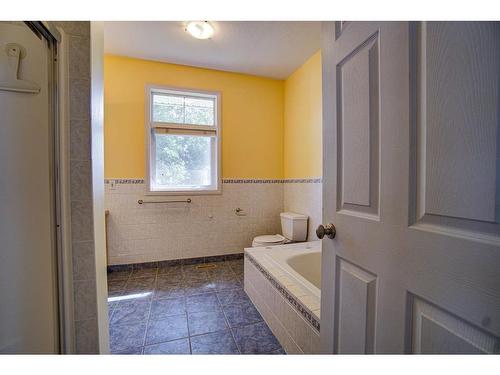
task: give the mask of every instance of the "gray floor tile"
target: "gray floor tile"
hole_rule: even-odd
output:
[[[210,280],[210,279],[207,272],[205,271],[191,271],[187,272],[183,272],[183,279],[188,282],[193,281],[206,281]]]
[[[230,264],[230,267],[233,271],[234,272],[238,274],[241,273],[243,273],[244,269],[244,262],[242,258],[241,260],[231,261],[234,262]]]
[[[182,267],[183,272],[204,272],[205,270],[203,267],[199,267],[204,264],[202,261],[201,261],[190,264],[184,264]]]
[[[281,346],[270,330],[264,322],[260,322],[255,324],[239,327],[232,330],[237,344],[242,354],[262,354],[271,352],[281,348]]]
[[[173,274],[178,273],[182,274],[182,265],[178,264],[180,265],[161,266],[158,269],[158,275]]]
[[[213,268],[211,267],[207,267],[203,265],[187,265],[183,266],[183,272],[186,277],[191,276],[196,276],[196,275],[208,277],[208,271]]]
[[[161,275],[157,276],[156,285],[154,286],[164,286],[177,285],[181,285],[185,284],[184,276],[182,275],[172,275],[166,274],[168,275]]]
[[[188,333],[187,318],[185,314],[181,315],[164,318],[161,320],[150,320],[148,324],[146,339],[146,344],[154,344],[188,337]]]
[[[234,267],[243,266],[244,264],[244,259],[242,258],[238,258],[240,259],[235,259],[227,261],[224,263],[226,264],[232,268]]]
[[[220,267],[222,268],[218,268],[211,270],[207,271],[209,277],[213,279],[224,277],[235,277],[235,273],[232,271],[230,267]]]
[[[170,284],[176,284],[181,283],[185,280],[184,274],[180,271],[176,272],[164,274],[158,274],[157,277],[157,285],[162,283],[167,285]]]
[[[252,303],[245,303],[247,304],[242,304],[223,306],[223,311],[227,318],[229,324],[231,328],[239,326],[246,325],[253,323],[259,322],[263,320],[261,316],[257,310]]]
[[[275,350],[267,354],[283,355],[287,354],[286,353],[284,350],[285,349],[280,348],[280,349]]]
[[[206,293],[208,294],[203,294],[191,296],[186,296],[186,307],[188,312],[212,311],[216,310],[220,310],[220,306],[219,302],[215,293]]]
[[[127,280],[130,276],[132,272],[131,270],[127,270],[125,271],[120,271],[108,272],[107,277],[108,283],[109,281],[122,280]]]
[[[146,325],[145,321],[140,323],[116,324],[110,324],[110,349],[112,353],[115,353],[140,347],[144,344],[144,340],[146,331]]]
[[[217,274],[222,273],[226,273],[229,271],[231,271],[231,267],[225,262],[215,262],[211,264],[213,264],[213,267],[207,268],[207,271],[209,275]]]
[[[131,278],[153,277],[156,276],[158,269],[156,268],[142,268],[138,269],[134,269],[131,275]]]
[[[113,297],[122,295],[125,288],[125,287],[127,280],[111,280],[113,281],[108,281],[108,297]]]
[[[214,282],[211,281],[207,279],[208,280],[192,280],[186,281],[185,288],[185,292],[186,296],[193,295],[208,293],[212,293],[216,291]]]
[[[228,262],[228,264],[232,269],[239,268],[243,268],[244,266],[244,259],[242,258],[240,259],[233,260]]]
[[[182,296],[182,298],[173,298],[153,300],[151,307],[150,319],[158,320],[164,317],[175,315],[185,314],[186,310],[185,300]]]
[[[244,272],[243,268],[232,268],[232,270],[235,274],[237,276],[241,276],[245,273]]]
[[[224,291],[218,292],[217,295],[220,301],[221,305],[243,304],[250,303],[251,303],[250,299],[249,298],[243,289],[237,289],[239,290]]]
[[[195,265],[162,266],[157,269],[137,269],[134,277],[131,271],[119,271],[108,274],[108,287],[112,301],[108,303],[110,314],[110,345],[113,354],[189,354],[191,350],[195,354],[236,354],[240,352],[255,354],[284,354],[283,350],[243,290],[243,259],[229,261],[214,263],[216,268],[200,269]]]
[[[154,275],[149,277],[145,277],[134,279],[129,279],[125,286],[125,293],[129,294],[134,293],[140,294],[141,293],[151,293],[154,291],[155,279]]]
[[[112,315],[116,306],[118,305],[118,301],[108,301],[108,321],[111,321]]]
[[[114,310],[110,324],[117,324],[135,322],[145,322],[148,318],[151,302],[148,300],[132,300],[130,301],[120,301],[118,305],[114,309]]]
[[[162,343],[158,344],[150,345],[144,347],[143,354],[190,354],[190,347],[188,339],[179,339],[181,340],[176,340]]]
[[[111,354],[126,355],[141,355],[142,353],[142,347],[138,347],[136,348],[132,348],[121,351],[119,351]]]
[[[230,331],[228,330],[222,331],[199,336],[191,337],[191,346],[193,354],[239,354],[239,351]]]
[[[243,287],[237,277],[233,276],[229,277],[226,276],[222,277],[217,277],[213,279],[213,282],[215,286],[216,291],[220,292],[221,291],[238,289],[242,289]]]
[[[227,323],[223,313],[219,310],[220,311],[210,311],[190,313],[188,315],[188,322],[189,332],[190,336],[197,335],[219,331],[228,329]]]
[[[185,293],[185,289],[183,283],[169,283],[157,282],[154,292],[153,297],[154,299],[169,298],[175,298],[184,297]]]

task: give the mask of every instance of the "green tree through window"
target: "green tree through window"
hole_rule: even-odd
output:
[[[211,149],[211,137],[197,136],[163,135],[156,135],[156,180],[157,184],[170,186],[211,185],[210,169]]]

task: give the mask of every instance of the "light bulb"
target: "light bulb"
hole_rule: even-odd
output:
[[[214,29],[211,24],[207,21],[192,21],[187,24],[186,31],[190,33],[194,38],[201,39],[207,39],[213,36],[214,32]]]

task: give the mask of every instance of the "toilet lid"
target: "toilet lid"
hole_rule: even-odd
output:
[[[274,235],[266,235],[255,237],[254,241],[261,243],[279,243],[284,241],[285,239],[286,238],[281,235],[278,234]]]

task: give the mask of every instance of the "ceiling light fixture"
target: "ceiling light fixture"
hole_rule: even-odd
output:
[[[214,29],[212,25],[207,21],[192,21],[187,24],[187,25],[185,30],[191,34],[194,38],[201,39],[208,39],[212,37],[214,33]]]

